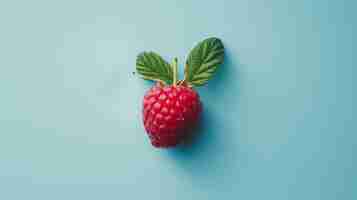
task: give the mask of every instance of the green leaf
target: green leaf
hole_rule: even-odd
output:
[[[216,38],[209,38],[202,41],[195,46],[191,51],[187,59],[185,69],[185,81],[191,85],[196,86],[200,86],[205,84],[214,74],[218,68],[223,62],[224,58],[224,48],[223,44],[220,39]]]
[[[136,65],[136,69],[137,71],[144,79],[156,81],[162,81],[166,83],[167,84],[171,84],[173,81],[173,75],[172,66],[164,60],[161,56],[156,53],[152,52],[143,52],[137,56]]]

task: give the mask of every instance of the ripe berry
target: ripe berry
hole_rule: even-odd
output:
[[[157,84],[150,89],[144,97],[143,104],[143,122],[147,133],[153,146],[162,148],[173,147],[182,142],[191,134],[192,130],[199,120],[202,108],[199,96],[193,88],[204,85],[214,74],[219,66],[223,63],[224,53],[224,47],[220,39],[212,37],[204,40],[197,44],[191,51],[187,58],[185,65],[185,76],[183,80],[178,81],[178,62],[176,57],[171,65],[164,60],[161,56],[153,52],[144,52],[138,55],[136,62],[136,71],[145,79],[155,81]]]
[[[158,147],[172,147],[184,141],[189,136],[192,129],[197,123],[199,119],[201,111],[201,103],[198,94],[192,89],[186,86],[181,85],[175,86],[171,85],[165,86],[158,83],[148,91],[143,100],[143,119],[144,125],[153,146]]]

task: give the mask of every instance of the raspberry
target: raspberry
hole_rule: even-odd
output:
[[[149,90],[144,97],[143,102],[143,122],[147,133],[153,146],[161,148],[173,147],[184,141],[187,137],[191,135],[192,130],[199,120],[202,108],[198,93],[192,88],[205,85],[210,78],[214,75],[219,66],[223,63],[224,57],[224,47],[222,41],[218,38],[212,37],[199,42],[190,52],[185,63],[184,79],[178,81],[178,59],[174,58],[172,64],[170,64],[158,54],[154,52],[143,52],[138,55],[136,62],[136,70],[141,77],[147,80],[155,81],[156,85]]]
[[[163,148],[172,147],[184,141],[189,136],[192,129],[198,122],[201,111],[201,104],[199,96],[194,90],[189,87],[182,85],[167,85],[165,86],[158,83],[148,91],[144,97],[143,104],[143,123],[153,146]]]

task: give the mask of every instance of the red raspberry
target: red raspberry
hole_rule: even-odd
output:
[[[153,146],[157,147],[166,148],[175,146],[183,141],[190,134],[191,130],[198,122],[201,111],[201,104],[199,96],[196,91],[195,91],[189,87],[182,85],[167,85],[157,84],[149,90],[146,94],[143,101],[143,119],[144,125]]]
[[[171,65],[158,54],[154,52],[143,52],[138,55],[136,62],[136,70],[144,79],[154,81],[158,83],[148,91],[145,96],[143,102],[143,120],[144,126],[153,146],[164,148],[173,147],[184,141],[191,134],[194,127],[198,122],[202,108],[199,96],[196,91],[191,88],[204,85],[214,75],[219,65],[223,64],[224,54],[224,48],[223,44],[219,38],[212,37],[199,42],[190,52],[185,63],[184,80],[178,80],[178,59],[174,58]]]

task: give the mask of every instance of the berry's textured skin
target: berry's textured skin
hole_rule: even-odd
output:
[[[182,85],[163,85],[158,83],[148,91],[144,97],[143,104],[143,122],[147,133],[153,146],[163,148],[173,147],[182,142],[189,136],[191,130],[198,122],[202,108],[199,96],[196,91],[195,91],[189,87]]]

